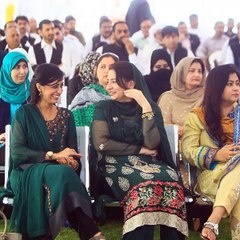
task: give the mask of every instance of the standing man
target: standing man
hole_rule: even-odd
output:
[[[31,65],[38,65],[42,63],[52,63],[58,66],[65,73],[66,77],[69,77],[70,71],[70,67],[71,65],[69,49],[68,49],[62,45],[64,44],[58,42],[54,40],[54,26],[53,24],[50,20],[47,19],[43,20],[39,23],[39,33],[42,38],[41,42],[29,48],[28,57],[29,55],[29,61]]]
[[[171,26],[167,26],[163,28],[161,34],[162,32],[163,42],[165,47],[164,48],[155,50],[152,54],[153,54],[158,51],[159,53],[164,52],[162,53],[166,54],[166,52],[169,57],[169,61],[171,61],[173,68],[175,68],[179,61],[183,58],[188,56],[190,57],[194,57],[194,55],[191,50],[185,48],[181,46],[181,45],[179,42],[179,35],[178,28]]]
[[[190,50],[196,55],[196,51],[199,45],[200,45],[200,41],[199,37],[195,34],[188,33],[187,25],[183,22],[179,22],[178,26],[179,36],[179,40],[183,47]]]
[[[92,39],[86,44],[85,49],[85,55],[92,51],[96,51],[99,47],[106,45],[110,43],[110,37],[112,33],[112,22],[107,16],[103,16],[100,18],[99,29],[99,34],[96,35],[92,37]]]
[[[136,55],[137,49],[135,49],[133,44],[131,40],[130,41],[129,30],[128,25],[123,21],[117,21],[113,26],[113,37],[116,41],[112,44],[107,45],[103,46],[102,51],[102,53],[111,52],[117,55],[118,55],[120,61],[129,61],[133,63],[136,62]]]
[[[208,60],[209,56],[214,52],[222,50],[223,47],[225,42],[230,38],[225,35],[224,34],[224,23],[220,21],[218,21],[217,23],[216,21],[214,28],[215,32],[214,36],[208,38],[203,41],[198,48],[196,52],[196,56],[202,59],[209,71],[210,68]]]
[[[22,46],[26,48],[28,48],[36,43],[35,40],[35,38],[31,37],[29,33],[30,28],[29,26],[29,22],[27,17],[22,15],[20,15],[16,17],[15,21],[17,25],[18,30],[19,30],[21,41]]]
[[[70,15],[65,18],[65,22],[66,28],[68,28],[70,32],[70,34],[74,35],[79,40],[84,47],[86,44],[84,37],[82,33],[75,30],[76,23],[76,19],[72,16]]]
[[[59,42],[59,43],[63,44],[63,47],[68,48],[70,53],[70,59],[71,63],[70,65],[71,69],[69,78],[70,80],[73,76],[76,65],[83,61],[84,57],[84,48],[82,44],[76,39],[73,40],[71,39],[76,37],[71,35],[72,38],[68,38],[64,34],[64,29],[63,22],[62,24],[59,20],[55,20],[53,21],[54,27],[54,37],[55,41]]]

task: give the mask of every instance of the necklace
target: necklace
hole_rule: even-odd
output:
[[[40,104],[35,105],[37,106],[39,110],[47,125],[49,124],[49,122],[55,119],[57,115],[58,109],[56,106],[53,106],[53,108],[56,107],[55,111],[51,109],[49,112],[50,113],[45,113],[42,109],[40,105]],[[46,117],[47,116],[49,117]]]

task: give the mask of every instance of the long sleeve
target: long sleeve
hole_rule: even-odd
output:
[[[141,148],[141,146],[133,145],[126,143],[113,140],[111,138],[109,131],[108,126],[106,121],[94,120],[92,124],[92,137],[94,146],[97,151],[105,155],[117,156],[120,155],[131,155],[138,154]]]
[[[144,141],[143,145],[149,149],[156,149],[159,144],[161,139],[160,138],[160,134],[155,121],[155,118],[149,120],[146,118],[144,118],[143,121],[143,133]]]
[[[16,118],[14,122],[12,127],[11,138],[11,155],[13,162],[13,167],[16,168],[20,166],[22,164],[29,164],[33,163],[42,162],[44,161],[46,152],[37,150],[34,150],[28,147],[28,145],[27,132],[23,130],[25,129],[23,125],[27,123],[22,121],[26,118],[22,117],[20,118],[18,113],[21,113],[19,112],[16,113]]]
[[[203,125],[200,121],[196,114],[191,112],[188,116],[185,123],[184,130],[184,134],[182,140],[182,148],[183,158],[192,165],[193,165],[201,169],[211,169],[212,165],[214,162],[214,157],[218,150],[217,146],[215,144],[211,139],[208,134]]]

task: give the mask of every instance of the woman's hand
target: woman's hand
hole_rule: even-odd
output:
[[[54,159],[66,158],[71,157],[81,157],[81,154],[77,153],[74,149],[69,148],[65,148],[65,149],[58,153],[54,153],[53,158]]]
[[[231,158],[235,156],[235,155],[240,153],[240,146],[237,146],[233,144],[229,144],[231,145],[226,145],[219,150],[216,154],[214,158],[214,160],[221,162],[228,162]]]
[[[139,154],[148,155],[152,156],[153,157],[157,156],[158,153],[156,149],[152,150],[145,147],[142,147],[139,153]]]
[[[141,91],[137,89],[127,89],[129,90],[125,90],[124,93],[126,97],[134,99],[139,105],[142,109],[143,114],[145,112],[151,112],[152,110],[150,103],[148,101],[143,94],[142,91]]]
[[[72,157],[68,157],[66,158],[58,158],[57,161],[58,163],[67,165],[71,167],[75,170],[77,170],[79,166],[78,162]]]
[[[7,134],[3,133],[1,134],[0,135],[0,144],[4,144],[6,140],[6,135]]]

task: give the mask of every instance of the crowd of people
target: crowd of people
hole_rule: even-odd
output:
[[[240,162],[240,106],[239,102],[240,88],[240,25],[237,33],[233,33],[234,21],[230,17],[224,33],[224,23],[219,21],[214,25],[215,35],[207,38],[198,26],[198,15],[192,14],[189,18],[190,28],[182,21],[176,26],[162,26],[155,22],[146,1],[133,0],[125,19],[113,23],[107,16],[101,16],[99,24],[99,33],[93,36],[89,41],[85,41],[83,34],[75,29],[76,19],[72,16],[67,16],[64,23],[57,19],[53,20],[45,19],[36,24],[36,20],[22,15],[5,24],[0,43],[0,117],[1,163],[3,164],[5,133],[5,125],[12,124],[11,152],[8,187],[0,192],[2,196],[9,194],[14,197],[11,225],[14,231],[21,233],[25,239],[54,239],[67,221],[78,233],[80,239],[102,240],[106,239],[93,220],[90,198],[86,188],[79,178],[81,167],[81,153],[77,153],[76,126],[89,126],[91,130],[91,151],[95,152],[98,171],[113,195],[123,206],[124,215],[123,240],[149,240],[154,238],[154,226],[159,225],[161,239],[182,240],[188,236],[187,210],[184,200],[184,185],[179,173],[178,165],[174,163],[164,126],[168,124],[178,125],[179,149],[182,159],[198,168],[198,179],[195,191],[213,201],[213,209],[200,234],[203,239],[216,240],[218,233],[218,225],[223,217],[230,216],[230,227],[233,240],[240,239],[240,179],[239,174]],[[66,109],[59,106],[64,84],[67,86]],[[210,57],[217,52],[219,53],[212,67]],[[142,17],[135,18],[135,12]]]

